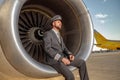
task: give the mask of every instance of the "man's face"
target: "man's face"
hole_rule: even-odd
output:
[[[52,23],[53,27],[54,27],[60,30],[62,27],[62,22],[59,20],[57,20]]]

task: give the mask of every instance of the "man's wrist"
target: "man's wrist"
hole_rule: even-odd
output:
[[[72,53],[70,52],[68,52],[68,55],[72,55]]]

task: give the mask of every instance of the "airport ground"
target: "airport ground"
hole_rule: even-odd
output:
[[[87,61],[87,66],[90,79],[91,80],[120,80],[120,52],[109,52],[105,53],[92,53]],[[15,78],[7,76],[1,73],[0,74],[0,80],[63,80],[65,79],[61,76],[47,79],[38,79],[22,78]],[[80,76],[78,75],[78,71],[76,70],[75,69],[74,73],[76,80],[80,80],[79,78]]]

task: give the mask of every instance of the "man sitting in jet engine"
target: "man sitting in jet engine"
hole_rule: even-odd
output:
[[[43,38],[44,42],[45,51],[47,54],[47,56],[46,63],[54,68],[58,73],[62,74],[65,78],[65,80],[75,80],[73,73],[68,69],[68,66],[73,66],[78,68],[79,69],[80,79],[81,80],[89,80],[89,79],[88,75],[85,61],[81,59],[76,58],[66,47],[63,41],[62,35],[61,37],[59,30],[60,31],[62,27],[62,17],[59,15],[57,15],[50,19],[51,21],[52,29],[46,32],[45,33]],[[65,57],[66,56],[68,57]]]

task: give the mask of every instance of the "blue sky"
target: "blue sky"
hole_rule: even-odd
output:
[[[120,40],[120,0],[83,0],[89,11],[91,15],[93,21],[94,29],[95,29],[103,35],[108,39],[113,40]]]

